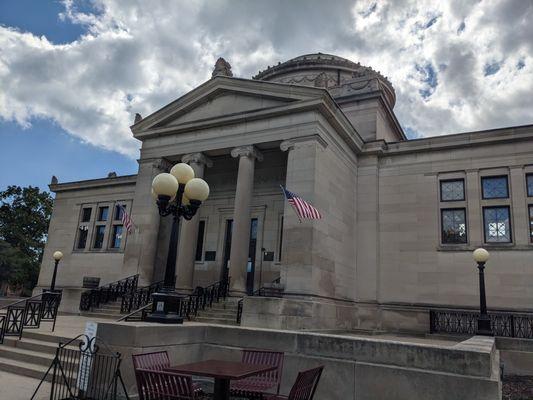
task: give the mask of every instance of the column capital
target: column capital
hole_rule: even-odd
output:
[[[194,163],[201,164],[209,168],[212,167],[213,163],[211,159],[200,152],[195,152],[197,153],[192,153],[183,155],[181,159],[182,162],[185,163],[189,164],[190,163]]]
[[[280,149],[283,151],[288,151],[298,147],[305,146],[312,144],[319,144],[322,148],[326,148],[328,144],[321,136],[317,134],[299,137],[286,140],[280,143]]]
[[[235,147],[235,148],[231,150],[231,155],[233,158],[242,157],[256,158],[259,162],[263,160],[263,156],[261,152],[255,147],[252,145],[245,145],[247,146],[243,146]]]
[[[153,167],[158,169],[163,172],[167,172],[172,168],[173,164],[166,159],[164,158],[142,158],[137,160],[137,161],[139,165],[144,164],[151,164]]]

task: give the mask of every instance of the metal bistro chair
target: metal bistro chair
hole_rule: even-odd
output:
[[[321,375],[324,367],[319,367],[299,372],[296,380],[288,396],[282,396],[278,395],[267,397],[266,400],[312,400],[314,395]]]
[[[243,350],[242,359],[243,363],[263,365],[270,365],[278,367],[274,370],[232,382],[230,388],[231,394],[237,396],[262,399],[267,394],[273,394],[272,389],[276,390],[275,394],[279,394],[280,385],[282,376],[284,353],[280,352],[261,350]]]
[[[198,394],[194,390],[191,376],[179,374],[168,371],[141,369],[137,369],[136,372],[138,378],[137,381],[139,395],[140,399],[151,400],[195,400],[199,398]]]
[[[167,351],[160,351],[156,352],[132,355],[133,364],[139,393],[140,400],[148,400],[154,397],[143,397],[143,393],[141,391],[141,381],[138,372],[139,370],[162,371],[170,367],[170,360]],[[196,395],[202,394],[203,392],[202,388],[195,383],[191,384]]]

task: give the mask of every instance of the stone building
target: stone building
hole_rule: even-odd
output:
[[[242,325],[281,328],[405,329],[427,331],[429,307],[472,307],[478,304],[477,271],[470,252],[481,245],[491,252],[486,274],[489,309],[533,309],[533,125],[408,140],[393,111],[396,99],[392,84],[375,70],[336,56],[317,53],[298,57],[261,71],[251,79],[233,78],[228,62],[219,59],[211,79],[146,118],[137,117],[130,131],[141,144],[138,174],[49,185],[56,196],[38,287],[49,286],[53,265],[51,254],[58,249],[65,254],[57,282],[64,292],[63,310],[77,312],[83,277],[99,277],[102,284],[139,273],[141,285],[163,279],[170,227],[169,218],[161,218],[151,194],[152,177],[180,161],[189,163],[211,186],[211,194],[194,219],[181,225],[177,265],[177,288],[184,292],[216,282],[229,270],[234,296],[243,296],[279,278],[280,297],[245,296]],[[324,218],[301,223],[282,195],[281,184],[316,206]],[[127,235],[121,223],[119,205],[126,207],[135,222],[136,231]]]

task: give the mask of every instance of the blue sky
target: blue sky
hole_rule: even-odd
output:
[[[129,127],[136,113],[146,116],[209,79],[216,59],[221,56],[231,63],[234,77],[249,78],[267,67],[303,54],[319,52],[335,54],[373,68],[389,78],[396,92],[395,114],[409,138],[418,138],[533,123],[533,2],[520,0],[454,0],[437,2],[433,0],[338,0],[334,1],[234,0],[150,0],[148,8],[142,0],[0,0],[0,184],[0,191],[10,184],[33,185],[46,189],[52,175],[56,175],[60,182],[105,177],[110,170],[124,175],[136,172],[140,143],[132,137]]]
[[[134,158],[85,143],[69,134],[50,118],[31,118],[29,127],[25,128],[15,122],[0,119],[0,171],[0,190],[4,190],[8,185],[37,186],[47,191],[52,175],[56,175],[61,182],[98,178],[107,176],[108,172],[113,171],[120,175],[137,173],[137,163]],[[30,32],[38,36],[44,35],[55,44],[69,43],[79,38],[85,31],[84,26],[59,19],[59,13],[64,12],[64,7],[59,1],[47,0],[1,0],[0,5],[0,24],[16,28],[24,32]],[[83,1],[78,7],[87,9],[89,4]]]

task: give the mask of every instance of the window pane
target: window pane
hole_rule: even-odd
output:
[[[487,207],[483,209],[485,240],[487,242],[506,243],[511,242],[510,219],[509,207]]]
[[[507,176],[502,176],[500,177],[486,177],[482,178],[482,185],[483,197],[484,199],[497,198],[508,198],[508,193]]]
[[[465,209],[449,209],[447,210],[442,210],[442,243],[467,243],[466,215]]]
[[[92,208],[83,208],[82,217],[82,222],[86,222],[90,221]]]
[[[106,221],[108,216],[108,207],[99,207],[98,221]]]
[[[528,174],[526,179],[527,183],[527,192],[529,197],[533,197],[533,174]]]
[[[530,234],[530,240],[532,244],[533,242],[533,205],[530,205],[529,208],[529,216]]]
[[[458,180],[442,181],[440,182],[441,188],[441,201],[460,201],[465,199],[464,192],[464,182],[463,178]]]
[[[113,228],[113,233],[111,247],[114,248],[120,248],[121,244],[123,227],[122,225],[114,225]]]
[[[88,227],[86,226],[80,226],[79,229],[78,238],[77,249],[85,249],[86,245],[87,238],[88,232]]]
[[[126,205],[118,205],[118,203],[115,207],[115,214],[114,212],[115,218],[113,219],[117,220],[121,220],[123,215],[123,211],[126,209]]]
[[[200,221],[199,224],[196,250],[195,261],[202,261],[203,246],[205,227],[205,221]]]
[[[98,225],[97,227],[96,225],[95,233],[94,248],[98,249],[103,247],[103,243],[105,230],[105,226],[103,225]]]

